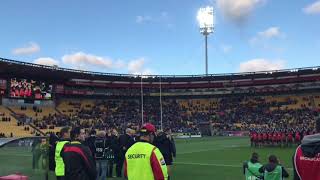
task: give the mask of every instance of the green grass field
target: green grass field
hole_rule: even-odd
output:
[[[206,180],[210,179],[229,180],[235,180],[244,179],[242,172],[242,163],[250,158],[251,153],[255,152],[259,153],[261,162],[266,164],[268,155],[274,154],[279,157],[281,162],[287,169],[290,173],[290,179],[292,179],[292,164],[291,159],[294,152],[294,148],[272,148],[268,147],[264,148],[250,148],[248,138],[234,137],[212,137],[214,138],[184,139],[176,140],[177,152],[177,157],[174,163],[172,179],[177,180]],[[11,173],[20,172],[29,176],[31,180],[44,180],[44,171],[40,170],[32,170],[32,155],[29,149],[5,148],[0,148],[0,175],[6,175]],[[54,176],[50,175],[50,179],[55,179]],[[112,178],[115,180],[120,180],[117,178]]]

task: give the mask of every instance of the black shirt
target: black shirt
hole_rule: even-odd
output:
[[[87,146],[83,145],[79,142],[72,142],[69,144],[65,145],[61,154],[62,157],[65,165],[65,180],[95,180],[96,178],[96,173],[97,175],[96,169],[95,162],[90,150]]]

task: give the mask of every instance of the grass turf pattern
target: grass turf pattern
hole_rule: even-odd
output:
[[[255,152],[259,153],[261,162],[266,163],[269,155],[274,154],[279,158],[281,163],[288,171],[290,175],[289,179],[292,179],[292,158],[295,148],[266,147],[262,148],[251,148],[249,142],[249,138],[245,137],[212,137],[208,138],[182,139],[176,140],[177,153],[177,157],[174,162],[172,180],[206,180],[210,179],[227,180],[238,180],[245,179],[242,173],[242,163],[250,158],[251,153]],[[4,148],[0,148],[0,176],[11,174],[16,172],[20,172],[29,176],[31,180],[44,180],[44,170],[32,170],[32,156],[31,149],[27,148],[6,147]],[[55,179],[52,173],[50,174],[49,179]],[[112,178],[115,180],[119,180],[119,178]]]

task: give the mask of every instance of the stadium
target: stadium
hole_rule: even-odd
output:
[[[91,1],[36,1],[2,0],[0,7],[0,20],[2,25],[0,33],[0,180],[206,180],[210,179],[229,180],[281,180],[285,179],[302,180],[320,180],[320,69],[319,60],[320,44],[319,31],[320,0],[291,1],[287,0],[189,0]]]
[[[57,67],[41,65],[0,58],[0,83],[2,104],[0,108],[1,114],[1,133],[5,138],[1,139],[2,145],[0,153],[1,162],[0,175],[12,174],[19,172],[28,176],[32,179],[44,179],[46,170],[32,170],[32,156],[30,144],[38,138],[44,138],[48,133],[59,132],[63,126],[78,125],[87,129],[116,128],[120,133],[129,125],[133,127],[139,127],[143,123],[150,122],[156,125],[158,130],[170,127],[177,140],[177,155],[173,177],[175,179],[192,179],[196,176],[200,179],[206,179],[220,172],[221,178],[232,179],[242,176],[241,165],[254,151],[258,152],[263,156],[273,153],[280,157],[284,166],[288,168],[292,176],[292,168],[291,159],[294,152],[294,147],[270,147],[264,148],[250,147],[249,132],[253,128],[284,129],[298,129],[302,131],[313,131],[315,127],[316,112],[320,110],[320,68],[316,67],[271,71],[246,73],[179,76],[141,76],[126,74],[111,74],[76,70]]]

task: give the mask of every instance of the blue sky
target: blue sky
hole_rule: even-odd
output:
[[[211,0],[121,0],[94,0],[88,1],[68,0],[43,1],[31,0],[26,1],[16,0],[2,0],[0,6],[0,57],[8,58],[22,61],[46,64],[55,64],[64,67],[105,72],[126,73],[163,74],[204,74],[204,38],[199,32],[196,15],[199,8],[209,5],[214,7],[216,18],[215,32],[209,36],[209,73],[222,73],[303,67],[320,65],[320,0]]]

